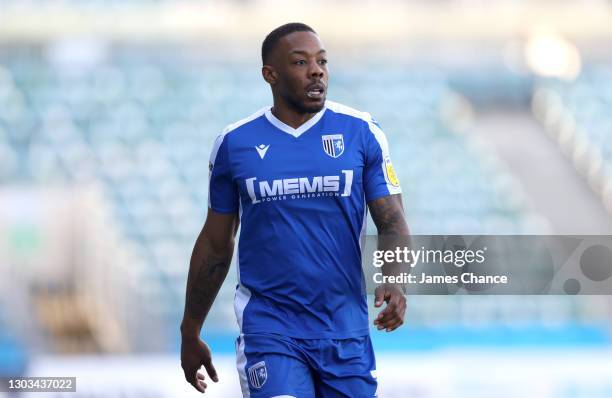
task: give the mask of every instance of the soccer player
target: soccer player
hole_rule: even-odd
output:
[[[237,257],[238,277],[234,306],[240,332],[236,342],[237,365],[243,396],[257,398],[286,397],[375,397],[377,388],[375,359],[369,335],[367,303],[361,264],[361,250],[369,208],[380,236],[407,236],[409,232],[405,220],[399,183],[391,165],[387,141],[378,124],[369,114],[326,100],[328,79],[327,54],[319,37],[309,25],[290,23],[277,28],[266,37],[262,46],[262,76],[272,89],[273,105],[227,127],[217,138],[210,157],[209,200],[207,218],[193,250],[187,283],[185,312],[181,326],[181,361],[186,380],[202,393],[206,388],[205,377],[199,370],[202,365],[214,383],[219,380],[207,344],[200,339],[200,330],[230,266],[238,225],[242,225]],[[379,330],[391,331],[403,324],[406,305],[403,289],[394,285],[378,285],[375,291],[375,307],[387,303],[374,322]]]

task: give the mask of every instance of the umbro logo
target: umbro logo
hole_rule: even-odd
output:
[[[262,159],[265,157],[266,153],[270,146],[271,145],[267,145],[261,144],[259,146],[255,146],[255,148],[257,151],[261,159]]]

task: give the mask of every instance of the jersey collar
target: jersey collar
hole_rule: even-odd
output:
[[[324,105],[323,109],[314,115],[313,117],[297,128],[294,128],[286,124],[274,116],[271,111],[272,106],[265,112],[265,116],[270,123],[282,131],[291,135],[297,138],[316,124],[320,120],[324,113],[327,108]]]

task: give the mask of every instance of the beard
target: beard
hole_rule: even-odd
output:
[[[323,109],[325,104],[325,97],[323,97],[323,101],[320,103],[316,103],[310,104],[301,99],[292,97],[293,96],[286,96],[285,99],[287,103],[291,108],[297,112],[302,114],[309,113],[317,113]]]

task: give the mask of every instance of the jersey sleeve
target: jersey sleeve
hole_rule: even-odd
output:
[[[209,186],[208,205],[210,209],[220,213],[233,213],[238,212],[239,206],[239,194],[236,185],[233,181],[230,164],[228,142],[226,134],[221,134],[216,139],[210,156],[209,165]]]
[[[388,195],[401,193],[401,188],[390,158],[388,143],[385,135],[376,121],[369,117],[367,123],[367,127],[365,143],[365,166],[363,176],[363,183],[365,194],[366,202],[368,202]]]

